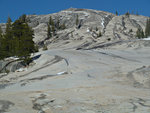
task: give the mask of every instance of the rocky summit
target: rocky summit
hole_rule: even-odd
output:
[[[141,29],[145,30],[146,24],[148,17],[130,14],[121,15],[117,15],[107,12],[88,9],[83,9],[69,8],[71,9],[64,10],[57,13],[45,15],[27,15],[27,21],[29,25],[34,31],[34,41],[39,47],[39,52],[32,54],[32,62],[26,67],[22,62],[17,60],[15,57],[7,58],[0,62],[0,113],[79,113],[150,113],[150,38],[146,38],[138,39],[136,36],[137,29]],[[55,34],[50,38],[47,37],[47,27],[51,16],[56,26],[58,24],[66,26],[62,29],[55,29]],[[1,26],[3,31],[5,31],[6,26],[4,22]],[[46,46],[46,49],[42,49]]]

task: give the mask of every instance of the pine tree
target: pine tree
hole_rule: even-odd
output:
[[[26,17],[26,15],[24,13],[23,15],[19,17],[19,20],[24,23],[26,23],[27,22]]]
[[[128,17],[130,16],[130,15],[129,11],[124,14]]]
[[[118,12],[116,10],[116,16],[118,16]]]
[[[1,25],[0,27],[0,60],[3,59],[2,45],[3,41],[2,32]]]
[[[47,26],[47,37],[49,40],[52,36],[51,31],[51,27],[48,23]]]
[[[140,40],[140,38],[144,38],[145,37],[144,34],[143,29],[139,28],[138,27],[136,34],[136,38],[137,36]]]
[[[56,25],[56,28],[59,29],[60,29],[60,22],[58,18]]]
[[[51,16],[50,15],[49,22],[50,25],[54,25],[54,22]]]
[[[76,19],[76,25],[80,24],[79,23],[79,16],[77,14]]]
[[[97,36],[97,37],[101,37],[102,35],[101,31],[100,30]]]
[[[145,31],[145,37],[149,37],[150,35],[150,18],[148,19],[147,19]]]
[[[50,15],[49,24],[51,28],[51,30],[53,34],[54,37],[55,34],[55,30],[56,32],[55,27],[55,25],[53,20],[51,16]]]
[[[12,30],[11,29],[12,24],[11,23],[12,21],[10,17],[8,17],[6,25],[6,33]]]
[[[12,36],[13,38],[12,33],[12,21],[10,17],[8,17],[6,25],[6,29],[4,37],[4,39],[3,44],[4,42],[3,46],[5,46],[4,49],[5,53],[6,52],[5,56],[6,54],[6,57],[8,57],[12,55],[12,43],[13,45],[12,39],[13,41]]]
[[[55,31],[55,26],[53,24],[51,29],[54,37],[56,34],[55,33],[56,29]]]
[[[2,37],[3,33],[1,26],[0,27],[0,37]]]
[[[25,62],[26,60],[27,65],[30,60],[30,54],[36,51],[33,40],[34,37],[32,36],[34,35],[33,31],[26,22],[19,19],[20,20],[16,20],[13,24],[12,26],[13,42],[15,45],[13,51],[15,56],[17,56],[24,59]]]
[[[11,25],[11,20],[9,16],[7,22],[6,27],[6,31],[4,35],[3,35],[0,27],[0,59],[2,59],[6,57],[13,56],[17,56],[24,60],[27,64],[31,61],[30,56],[30,54],[36,51],[37,51],[35,46],[34,45],[33,38],[34,33],[32,29],[29,26],[26,21],[26,15],[22,15],[21,17],[12,24]]]

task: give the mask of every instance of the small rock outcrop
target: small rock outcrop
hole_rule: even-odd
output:
[[[8,60],[2,60],[4,61],[0,61],[0,73],[3,73],[14,72],[19,69],[25,67],[25,66],[22,61]]]

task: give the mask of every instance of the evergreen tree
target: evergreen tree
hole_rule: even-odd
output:
[[[95,30],[98,31],[98,28],[96,26]]]
[[[101,31],[100,30],[97,36],[97,37],[101,37],[102,35]]]
[[[53,24],[51,29],[54,37],[56,34],[55,33],[56,29],[55,31],[55,26]]]
[[[79,16],[77,14],[76,21],[76,25],[80,24],[79,23]]]
[[[6,51],[6,44],[9,44],[7,43],[6,42],[6,41],[3,34],[1,27],[0,28],[0,60],[3,59],[8,56],[8,51]]]
[[[49,24],[51,28],[50,28],[53,34],[54,37],[55,34],[55,30],[56,32],[55,27],[55,25],[53,20],[51,16],[50,15]]]
[[[116,16],[118,16],[118,12],[116,10]]]
[[[2,37],[3,33],[1,26],[0,27],[0,37]]]
[[[2,46],[3,39],[2,34],[2,30],[0,25],[0,60],[3,59]]]
[[[49,40],[52,36],[51,31],[51,27],[48,23],[47,26],[47,37]]]
[[[145,31],[145,37],[149,37],[150,35],[150,18],[148,19],[147,19]]]
[[[53,26],[54,24],[54,22],[51,16],[50,16],[49,20],[49,24]]]
[[[36,49],[34,45],[33,38],[34,38],[33,35],[34,34],[32,29],[30,28],[26,22],[19,19],[20,20],[17,20],[13,23],[12,28],[13,38],[13,42],[15,46],[12,47],[14,47],[13,49],[14,55],[19,56],[17,57],[23,58],[28,64],[28,62],[30,59],[30,54],[36,51]]]
[[[143,29],[139,28],[138,29],[136,33],[136,38],[137,36],[140,40],[140,38],[144,38],[144,34]]]
[[[12,24],[11,25],[11,20],[9,16],[6,25],[6,30],[5,35],[2,34],[1,27],[0,30],[0,59],[2,59],[11,56],[17,56],[24,60],[27,64],[28,64],[31,59],[30,58],[30,54],[36,51],[37,51],[34,45],[33,38],[34,38],[33,35],[34,34],[32,29],[29,26],[26,21],[26,15],[22,15],[21,17]]]
[[[11,23],[12,21],[10,17],[8,17],[6,25],[6,33],[7,33],[12,30],[11,29],[12,24]]]
[[[56,28],[59,29],[60,29],[60,22],[58,18],[56,25]]]
[[[19,20],[24,23],[26,23],[27,22],[26,17],[26,15],[24,13],[23,15],[19,17]]]
[[[129,11],[124,14],[128,17],[130,16],[130,15]]]
[[[7,58],[8,57],[12,55],[12,43],[13,45],[12,38],[12,21],[10,17],[8,17],[6,25],[6,29],[3,42],[4,44],[2,45],[6,47],[3,47],[5,52],[7,53],[5,54]]]

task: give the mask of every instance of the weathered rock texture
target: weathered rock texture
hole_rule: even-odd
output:
[[[129,17],[124,15],[120,16],[116,16],[110,13],[99,11],[83,9],[68,9],[55,14],[45,15],[32,15],[28,16],[30,26],[34,29],[35,33],[34,41],[39,45],[46,44],[49,50],[45,51],[41,51],[33,55],[33,65],[30,65],[25,71],[6,74],[0,74],[0,112],[15,113],[89,113],[150,113],[150,40],[142,40],[136,39],[135,34],[138,27],[145,28],[145,22],[147,17],[131,15]],[[47,23],[51,15],[55,22],[59,19],[61,24],[65,23],[67,28],[64,30],[57,30],[55,36],[48,40],[46,39]],[[75,24],[77,15],[79,15],[79,25]],[[97,36],[100,30],[103,36],[98,38]]]
[[[87,9],[83,9],[69,8],[71,9],[64,10],[57,13],[45,15],[28,15],[27,17],[29,25],[34,29],[35,35],[34,41],[38,44],[42,46],[44,43],[48,45],[51,43],[61,42],[65,42],[63,44],[57,45],[54,47],[60,46],[58,47],[63,46],[68,44],[76,40],[80,41],[82,45],[86,44],[86,46],[92,46],[101,43],[107,43],[108,41],[121,40],[130,40],[135,38],[136,32],[138,28],[142,28],[144,31],[147,17],[134,15],[128,15],[130,16],[125,15],[117,16],[111,13],[100,11]],[[47,25],[50,15],[56,24],[59,19],[60,25],[65,24],[66,28],[65,30],[56,30],[56,35],[49,40],[47,40]],[[1,23],[1,25],[4,31],[6,25],[2,24]],[[79,21],[77,26],[76,24],[77,14]],[[99,32],[103,33],[102,34],[102,37],[98,37]]]

